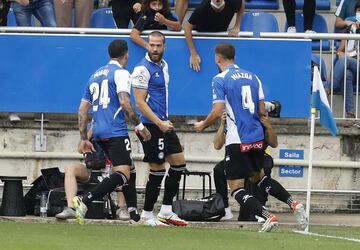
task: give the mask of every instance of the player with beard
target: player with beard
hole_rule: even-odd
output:
[[[174,197],[178,192],[181,175],[186,166],[183,151],[178,138],[174,130],[173,124],[168,118],[168,86],[169,80],[168,65],[162,57],[165,47],[165,37],[160,31],[152,31],[148,37],[147,54],[136,66],[132,75],[132,85],[137,108],[141,111],[141,120],[145,127],[150,131],[152,138],[148,141],[141,141],[145,155],[143,161],[149,163],[150,169],[149,177],[146,186],[144,209],[143,210],[141,216],[145,224],[156,226],[165,226],[170,224],[178,226],[187,226],[187,222],[179,218],[176,214],[172,212],[172,202]],[[153,209],[159,194],[162,180],[165,175],[165,188],[162,206],[157,218],[153,215]],[[166,175],[165,160],[171,165]]]

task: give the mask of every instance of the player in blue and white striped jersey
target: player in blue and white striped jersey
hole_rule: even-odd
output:
[[[186,166],[183,151],[178,137],[175,132],[172,124],[168,117],[168,85],[169,81],[168,64],[162,58],[165,47],[165,37],[160,31],[154,31],[148,35],[148,43],[147,54],[136,66],[132,75],[132,85],[137,106],[141,113],[141,119],[144,124],[152,134],[151,140],[142,143],[145,155],[143,161],[149,163],[150,168],[149,179],[146,186],[144,208],[141,216],[146,223],[153,226],[165,226],[169,224],[180,226],[186,226],[188,223],[177,216],[172,210],[173,197],[177,194],[182,173]],[[162,180],[166,173],[165,161],[171,165],[165,179],[165,188],[162,206],[157,218],[153,215],[153,209],[158,197]]]
[[[82,153],[94,151],[94,147],[87,137],[87,127],[88,113],[91,107],[94,115],[93,136],[113,164],[112,170],[113,174],[106,178],[88,193],[81,197],[74,197],[74,204],[77,219],[80,224],[84,224],[84,218],[88,205],[97,198],[101,197],[119,187],[127,183],[130,177],[130,171],[132,164],[131,147],[126,120],[130,121],[135,126],[135,130],[140,133],[144,141],[151,139],[151,134],[144,126],[135,112],[131,104],[130,97],[130,74],[125,68],[128,61],[128,47],[126,41],[122,40],[114,40],[109,45],[108,50],[110,61],[108,64],[98,69],[90,78],[80,104],[78,115],[81,140],[79,148]],[[135,216],[137,220],[140,220],[140,216]]]
[[[258,200],[247,192],[244,187],[245,179],[249,178],[252,182],[257,184],[262,191],[266,192],[280,200],[286,202],[293,209],[302,228],[305,229],[308,222],[303,205],[292,200],[292,198],[282,185],[272,178],[265,175],[263,170],[264,162],[264,131],[261,122],[262,117],[266,115],[264,101],[264,96],[260,79],[254,74],[250,72],[239,68],[235,63],[235,48],[230,44],[224,43],[217,46],[215,50],[215,61],[221,73],[217,75],[213,78],[213,106],[212,110],[205,120],[195,123],[196,132],[200,132],[215,122],[223,114],[224,108],[227,114],[227,132],[225,140],[225,174],[233,197],[240,205],[252,210],[254,214],[265,218],[266,220],[262,227],[261,232],[266,232],[278,225],[278,218],[265,209]]]

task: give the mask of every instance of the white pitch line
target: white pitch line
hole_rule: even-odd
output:
[[[360,239],[349,238],[345,237],[335,236],[325,235],[314,233],[302,231],[298,231],[294,230],[293,232],[306,235],[317,236],[328,238],[337,239],[346,240],[355,242],[360,243]]]

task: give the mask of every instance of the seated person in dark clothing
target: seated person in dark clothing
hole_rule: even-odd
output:
[[[223,198],[225,209],[225,216],[220,220],[230,220],[233,216],[230,209],[228,201],[228,191],[227,184],[225,176],[225,165],[223,160],[217,164],[214,168],[214,177],[216,192],[220,194]],[[270,122],[268,116],[261,117],[261,122],[264,128],[265,139],[267,144],[273,148],[277,147],[277,137],[276,133],[272,127]],[[226,114],[225,112],[221,119],[221,123],[214,138],[214,148],[219,151],[225,143],[226,127],[225,120],[226,122]],[[266,203],[268,194],[261,191],[257,186],[257,185],[247,180],[245,184],[246,190],[260,201],[263,206]],[[240,212],[238,220],[241,221],[255,221],[264,222],[264,219],[260,217],[256,218],[249,210],[244,207],[240,208]],[[273,160],[269,153],[267,149],[265,152],[264,166],[263,170],[264,170],[265,175],[270,176],[273,165]],[[265,106],[270,107],[269,104]]]
[[[195,30],[199,32],[223,32],[227,31],[230,23],[233,18],[234,14],[236,14],[236,20],[234,26],[229,30],[228,35],[231,36],[238,36],[240,29],[241,20],[244,12],[245,8],[244,0],[203,0],[200,5],[196,8],[188,20],[184,24],[184,29],[185,35],[189,49],[190,53],[190,67],[197,72],[200,71],[200,67],[201,59],[199,55],[196,50],[193,40],[192,35],[192,31]]]
[[[113,17],[116,23],[117,28],[128,29],[130,20],[135,24],[137,21],[140,15],[141,7],[141,1],[139,0],[112,0],[112,7]]]
[[[142,7],[142,13],[133,28],[130,34],[131,40],[144,48],[148,47],[144,39],[141,38],[140,35],[143,30],[164,30],[169,29],[173,31],[181,31],[181,26],[177,19],[173,15],[170,10],[168,0],[144,0]]]

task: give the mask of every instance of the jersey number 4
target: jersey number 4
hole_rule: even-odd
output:
[[[110,102],[108,87],[108,80],[106,79],[102,81],[101,86],[101,90],[99,84],[96,82],[91,83],[90,88],[89,86],[92,96],[93,110],[95,113],[98,109],[98,106],[102,106],[103,109],[105,109],[109,106],[108,105]],[[99,98],[98,105],[95,105],[95,103]]]
[[[252,99],[251,89],[249,85],[244,85],[246,86],[242,86],[241,90],[242,100],[242,105],[244,109],[248,109],[251,114],[254,114],[255,110],[255,105]]]

